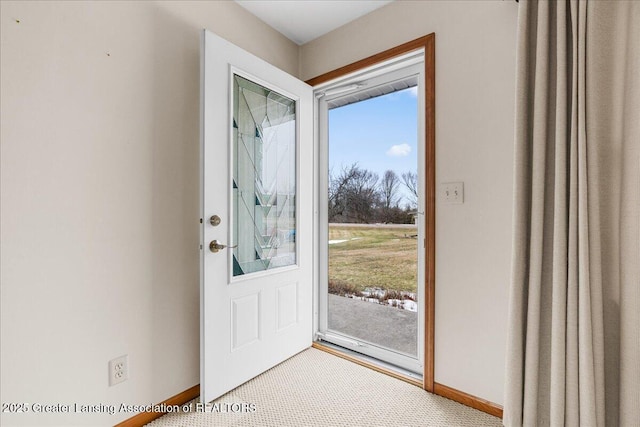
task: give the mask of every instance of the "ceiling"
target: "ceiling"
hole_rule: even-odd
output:
[[[238,4],[297,44],[302,45],[391,2],[391,0],[262,0],[235,0]]]

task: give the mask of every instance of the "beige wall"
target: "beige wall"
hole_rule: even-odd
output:
[[[298,47],[232,2],[8,2],[1,2],[1,297],[1,402],[112,404],[122,403],[142,404],[160,401],[199,383],[198,198],[199,92],[199,31],[205,27],[291,73],[298,71]],[[62,415],[2,414],[2,425],[111,425],[133,414],[80,416]],[[130,360],[130,380],[113,387],[107,387],[107,360],[128,353]]]
[[[513,110],[515,95],[515,44],[517,3],[513,1],[397,1],[305,45],[300,50],[300,77],[307,79],[429,33],[436,32],[436,136],[437,182],[464,181],[465,203],[461,205],[437,205],[436,247],[436,381],[497,403],[502,403],[503,379],[511,240]],[[437,187],[439,202],[442,188]]]

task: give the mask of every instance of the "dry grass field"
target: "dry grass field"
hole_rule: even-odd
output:
[[[390,290],[410,292],[416,292],[417,274],[417,228],[413,226],[329,224],[329,282],[334,288],[347,289],[353,292],[375,287]]]

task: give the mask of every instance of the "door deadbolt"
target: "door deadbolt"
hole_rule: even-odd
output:
[[[229,246],[222,244],[217,240],[213,240],[212,242],[211,240],[209,247],[211,252],[216,253],[223,249],[228,248],[236,248],[237,246],[238,245],[230,246]]]
[[[215,215],[211,216],[209,221],[212,226],[217,226],[221,223],[221,219],[218,215]]]

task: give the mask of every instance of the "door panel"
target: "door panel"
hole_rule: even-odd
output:
[[[298,312],[296,303],[298,292],[298,283],[293,283],[280,286],[277,290],[277,306],[276,310],[277,314],[277,328],[279,332],[288,327],[296,325],[298,322]]]
[[[237,350],[243,346],[260,340],[260,292],[254,294],[245,296],[240,298],[232,299],[232,351]]]
[[[310,346],[312,339],[312,223],[313,219],[312,132],[312,91],[308,85],[207,31],[203,31],[201,51],[201,256],[201,398],[205,403],[212,400]],[[216,214],[220,221],[209,221]]]

